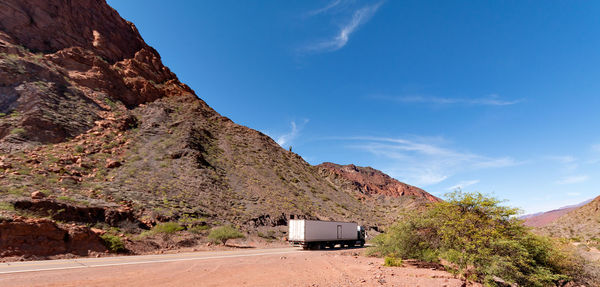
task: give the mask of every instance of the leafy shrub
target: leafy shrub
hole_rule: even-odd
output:
[[[374,239],[376,246],[368,251],[372,255],[387,256],[391,258],[415,259],[431,262],[441,262],[449,270],[461,275],[467,279],[482,282],[493,287],[498,277],[509,283],[515,283],[521,286],[550,286],[562,281],[574,280],[581,281],[582,268],[587,266],[565,245],[548,238],[532,234],[516,217],[517,209],[501,206],[499,200],[476,193],[463,193],[458,191],[447,195],[447,201],[432,204],[430,208],[422,213],[415,213],[407,215],[383,234]]]
[[[77,147],[76,145],[74,149],[77,153],[81,153],[85,151],[84,147],[80,145],[77,145]]]
[[[143,237],[158,234],[171,234],[175,233],[184,229],[185,228],[175,222],[164,222],[166,223],[162,223],[155,225],[151,230],[145,231],[139,236]]]
[[[207,225],[197,225],[189,228],[188,227],[188,231],[193,232],[191,233],[199,234],[211,228]]]
[[[102,235],[101,236],[102,241],[103,240],[106,247],[112,252],[119,253],[128,251],[125,247],[123,242],[120,237],[112,234],[106,233]]]
[[[61,201],[65,201],[74,203],[78,201],[77,200],[72,198],[68,196],[58,196],[57,199]]]
[[[259,232],[256,234],[260,237],[265,239],[270,240],[276,239],[275,232],[274,230],[269,230],[265,233]]]
[[[13,211],[15,210],[14,206],[12,206],[14,205],[8,202],[0,202],[0,210]]]
[[[226,244],[227,240],[232,239],[240,238],[244,238],[245,236],[240,232],[233,227],[228,225],[226,226],[216,227],[212,229],[208,236],[208,238],[214,242],[215,243],[221,243],[224,245]]]
[[[10,134],[19,135],[24,134],[26,132],[25,129],[21,128],[15,128],[10,131]]]
[[[164,233],[171,234],[184,229],[184,228],[177,223],[173,222],[165,222],[167,223],[162,223],[155,226],[151,229],[156,233]]]
[[[401,258],[397,258],[392,256],[387,256],[385,257],[384,266],[395,267],[401,267],[403,264],[403,262]]]

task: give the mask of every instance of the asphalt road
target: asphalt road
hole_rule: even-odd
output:
[[[59,260],[30,261],[22,262],[18,262],[0,263],[0,274],[4,274],[58,270],[76,269],[113,266],[128,265],[153,264],[171,262],[218,259],[283,254],[286,254],[301,251],[301,248],[285,247],[287,248],[253,249],[226,251],[197,252],[153,255],[127,256],[122,256],[95,258],[83,258]]]

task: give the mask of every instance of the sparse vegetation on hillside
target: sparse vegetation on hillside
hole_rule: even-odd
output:
[[[600,238],[600,196],[590,202],[562,216],[548,225],[538,229],[541,233],[549,236],[556,237],[567,238],[577,242],[592,243],[598,238]]]
[[[408,215],[384,233],[375,238],[376,247],[370,250],[371,255],[386,256],[390,258],[416,259],[431,262],[439,262],[449,270],[461,275],[465,279],[481,282],[489,286],[496,286],[499,281],[519,284],[519,286],[550,286],[571,280],[591,286],[595,286],[599,283],[597,269],[592,263],[586,262],[567,244],[533,234],[516,217],[517,209],[501,206],[499,200],[477,193],[463,193],[458,191],[447,195],[447,201],[432,204],[431,208],[420,214],[415,213]]]

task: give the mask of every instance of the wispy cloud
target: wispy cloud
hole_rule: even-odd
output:
[[[469,186],[475,185],[476,184],[480,182],[479,180],[471,180],[467,181],[462,181],[457,184],[446,189],[450,191],[454,191],[460,189],[462,189],[461,190]]]
[[[588,175],[575,175],[573,176],[569,176],[561,179],[556,182],[556,184],[564,185],[569,184],[575,184],[584,182],[590,179]]]
[[[291,128],[289,132],[285,134],[279,136],[276,141],[280,146],[285,147],[287,146],[285,145],[290,145],[298,136],[300,132],[300,131],[303,127],[310,120],[306,119],[301,123],[300,127],[297,125],[295,121],[291,121],[290,126],[291,124]]]
[[[565,170],[570,171],[576,170],[579,166],[577,158],[574,157],[570,155],[563,155],[559,156],[546,156],[545,159],[556,162],[562,165]]]
[[[485,106],[507,106],[517,104],[523,101],[523,99],[511,100],[506,100],[502,99],[497,95],[489,95],[489,96],[477,98],[454,98],[444,97],[422,96],[405,96],[395,97],[379,96],[375,96],[375,98],[385,99],[395,101],[401,103],[432,104],[435,105],[462,105]]]
[[[332,38],[315,43],[306,47],[305,50],[312,52],[329,52],[338,50],[344,47],[348,42],[352,34],[362,25],[369,21],[383,3],[383,1],[374,4],[365,6],[354,11],[350,20],[340,27],[340,29],[336,35]],[[321,9],[320,14],[340,4],[336,1]]]
[[[579,196],[582,194],[578,192],[568,192],[567,195],[570,196]]]
[[[354,141],[346,146],[350,148],[359,149],[370,153],[377,157],[381,158],[383,163],[380,168],[392,176],[408,183],[423,186],[438,184],[458,173],[469,171],[493,168],[499,168],[519,165],[525,163],[509,157],[490,157],[467,152],[463,152],[441,146],[437,141],[424,138],[409,139],[403,138],[356,137],[342,139],[346,141]]]
[[[315,10],[310,11],[306,14],[309,16],[313,16],[325,13],[339,6],[342,2],[342,0],[334,0],[325,6]]]
[[[576,161],[576,158],[570,155],[564,155],[560,156],[546,156],[546,159],[558,162],[564,164],[568,164],[572,163]]]

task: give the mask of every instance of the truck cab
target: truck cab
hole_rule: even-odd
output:
[[[360,243],[358,244],[362,247],[364,246],[366,237],[366,233],[364,227],[362,226],[357,226],[357,238]]]

